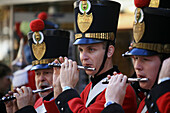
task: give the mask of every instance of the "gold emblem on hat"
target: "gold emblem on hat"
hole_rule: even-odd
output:
[[[135,12],[135,20],[133,26],[133,35],[136,43],[138,43],[141,39],[144,33],[145,29],[145,25],[143,21],[143,17],[144,19],[143,14],[144,16],[142,9],[141,8],[137,8]]]
[[[149,7],[153,7],[158,8],[160,3],[160,0],[151,0],[149,6]]]
[[[80,1],[79,5],[79,9],[82,14],[83,12],[82,16],[80,13],[78,13],[77,22],[79,28],[82,33],[86,32],[90,27],[92,23],[93,19],[93,16],[91,12],[88,16],[87,12],[90,10],[91,6],[90,2],[88,1]]]
[[[44,41],[43,43],[44,37],[42,33],[43,32],[34,32],[33,35],[33,40],[35,44],[32,44],[32,47],[33,53],[36,59],[40,60],[44,55],[46,51],[46,45]]]

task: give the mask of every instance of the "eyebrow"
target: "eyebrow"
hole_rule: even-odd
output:
[[[97,47],[97,45],[90,45],[85,48]],[[78,46],[78,50],[79,49],[83,47]]]

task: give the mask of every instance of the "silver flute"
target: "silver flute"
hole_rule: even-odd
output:
[[[44,92],[52,89],[54,87],[51,86],[43,89],[32,90],[32,92],[33,94],[41,92]],[[7,97],[2,97],[0,100],[0,102],[6,102],[11,100],[16,99],[16,97],[12,95]]]
[[[94,68],[83,66],[78,65],[78,69],[86,70],[95,71],[97,69]],[[59,63],[48,63],[48,66],[55,67],[61,67],[61,64]]]
[[[128,83],[129,82],[145,82],[149,80],[148,78],[128,78],[126,82]],[[102,80],[102,84],[108,84],[109,82],[109,80],[107,79],[103,81]]]

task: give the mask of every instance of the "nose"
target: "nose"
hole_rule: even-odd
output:
[[[88,58],[89,58],[87,53],[86,52],[82,52],[81,51],[80,56],[81,61],[88,60]]]
[[[45,81],[45,77],[42,72],[40,76],[39,77],[40,82],[41,81]]]
[[[134,69],[140,71],[143,69],[142,63],[139,59],[135,61],[134,64]]]

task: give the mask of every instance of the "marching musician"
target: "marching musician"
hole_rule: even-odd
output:
[[[31,20],[30,27],[32,31],[33,32],[28,33],[28,37],[29,45],[30,46],[33,60],[32,62],[32,66],[31,70],[35,70],[35,77],[36,85],[37,89],[43,89],[48,87],[53,86],[53,68],[47,64],[53,62],[56,58],[62,59],[62,57],[68,56],[68,50],[69,44],[70,34],[68,31],[52,29],[44,29],[44,23],[41,19],[37,19],[32,21]],[[30,104],[33,99],[31,99],[32,97],[32,90],[29,88],[25,87],[21,87],[21,89],[17,88],[17,93],[14,93],[17,103],[19,109],[17,113],[27,112],[40,113],[53,113],[53,111],[59,112],[56,105],[55,104],[55,100],[53,94],[53,90],[49,90],[44,92],[40,92],[39,95],[40,97],[36,102],[34,106]],[[58,90],[56,92],[60,93],[61,91],[61,87],[59,87],[54,90]],[[57,72],[58,74],[60,70],[58,68]]]
[[[115,42],[117,27],[118,20],[120,8],[120,4],[116,2],[112,1],[96,0],[91,1],[87,0],[82,0],[74,2],[75,14],[75,40],[74,45],[77,46],[80,53],[80,59],[83,66],[91,67],[97,69],[94,71],[84,70],[90,76],[91,82],[85,87],[80,96],[74,88],[77,83],[79,79],[79,72],[77,69],[77,63],[65,57],[65,60],[62,65],[60,71],[60,81],[62,89],[62,93],[56,97],[55,101],[58,108],[61,113],[66,113],[70,112],[77,113],[100,113],[104,109],[105,97],[105,90],[108,84],[102,84],[102,81],[107,78],[107,75],[110,74],[112,75],[114,71],[120,73],[117,66],[113,66],[112,59],[113,54],[115,49]],[[126,113],[135,113],[137,109],[136,97],[133,88],[129,85],[126,92],[126,96],[124,100],[123,107]],[[58,82],[53,81],[55,85]],[[55,73],[54,76],[58,76]]]
[[[170,25],[170,0],[161,0],[160,2],[152,1],[148,0],[148,2],[145,1],[135,0],[135,4],[137,8],[135,12],[135,21],[133,27],[134,42],[132,46],[133,46],[132,50],[125,53],[124,56],[131,56],[132,60],[133,60],[134,68],[138,78],[148,78],[148,81],[143,82],[139,82],[140,87],[144,89],[150,90],[146,96],[141,102],[138,109],[137,113],[169,113],[170,111],[170,68],[170,41],[168,38],[170,37],[168,28]],[[106,99],[114,103],[107,106],[102,113],[111,112],[124,112],[121,107],[122,103],[122,99],[124,98],[124,93],[127,85],[126,83],[127,77],[122,75],[120,76],[116,76],[112,78],[110,82],[106,91]],[[117,87],[121,87],[122,90],[116,90]],[[114,88],[115,92],[112,91]]]

